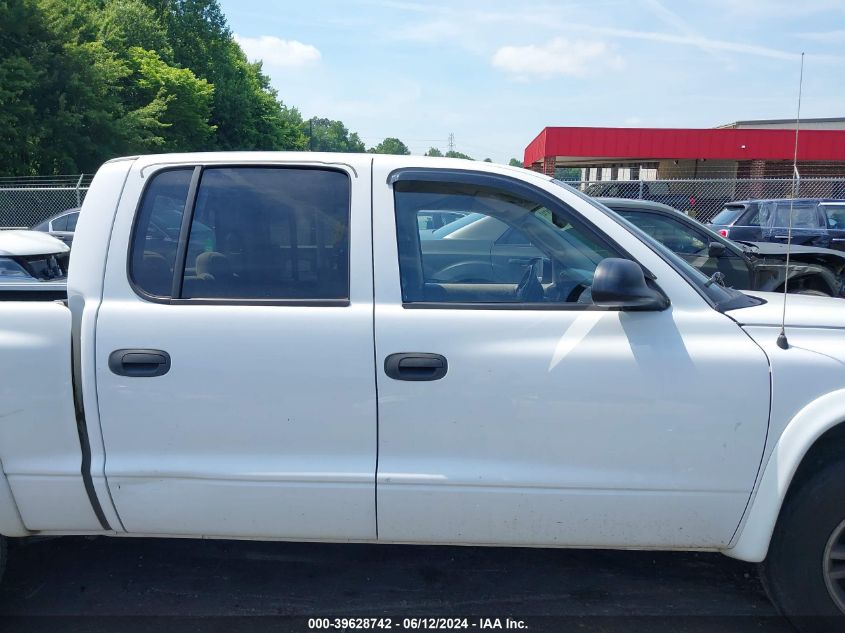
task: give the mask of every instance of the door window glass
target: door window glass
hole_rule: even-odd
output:
[[[686,226],[681,222],[675,219],[656,214],[622,210],[620,214],[647,233],[676,253],[683,255],[706,255],[709,248],[709,242],[704,240],[705,236]]]
[[[188,193],[193,168],[183,168],[159,172],[153,176],[145,191],[137,217],[130,250],[129,275],[136,288],[148,294],[160,297],[170,297],[181,220]]]
[[[67,219],[67,225],[65,230],[73,232],[75,229],[78,220],[79,214],[78,212],[68,214]]]
[[[492,188],[446,183],[398,181],[394,188],[401,283],[404,302],[469,303],[585,303],[590,303],[590,287],[596,266],[603,258],[620,256],[603,238],[575,220],[569,212],[550,209],[534,201]],[[419,211],[439,208],[457,210],[466,214],[438,239],[425,239],[418,223]]]
[[[349,230],[350,184],[347,174],[328,170],[260,167],[205,168],[199,185],[186,256],[182,298],[286,300],[316,300],[347,299],[349,295]]]
[[[51,223],[51,230],[56,231],[66,231],[68,222],[68,215],[64,215],[54,219]]]
[[[845,204],[832,204],[828,205],[822,205],[821,208],[823,210],[827,223],[829,229],[841,230],[845,229]]]
[[[793,228],[818,228],[820,224],[815,204],[798,204],[787,202],[778,202],[773,221],[771,226],[778,227],[788,227],[790,210],[792,210],[792,224]]]

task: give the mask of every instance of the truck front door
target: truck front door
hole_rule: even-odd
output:
[[[391,173],[374,170],[375,319],[379,405],[378,519],[379,539],[402,541],[588,546],[714,547],[727,545],[741,518],[760,463],[768,420],[769,376],[765,354],[732,320],[712,308],[666,261],[591,204],[562,189],[572,206],[542,188],[502,175],[414,169]],[[518,283],[484,283],[472,278],[443,281],[426,277],[425,250],[419,247],[416,213],[437,205],[487,215],[521,231],[547,262],[548,275],[529,260]],[[593,309],[590,294],[593,272],[603,257],[633,257],[653,272],[673,304],[658,312],[626,312]],[[626,254],[610,236],[626,239]],[[593,213],[588,222],[576,207]]]

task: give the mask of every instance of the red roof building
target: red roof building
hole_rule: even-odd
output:
[[[581,168],[581,180],[624,180],[742,178],[778,178],[791,176],[795,137],[795,120],[767,120],[763,121],[742,121],[716,128],[708,129],[604,128],[596,127],[545,127],[525,149],[524,166],[553,176],[556,168]],[[798,143],[799,170],[802,177],[845,177],[845,118],[802,119]]]

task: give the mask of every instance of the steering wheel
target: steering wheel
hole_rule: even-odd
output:
[[[579,300],[584,293],[589,287],[589,285],[584,283],[577,283],[571,290],[566,298],[566,303],[583,303],[579,301]]]

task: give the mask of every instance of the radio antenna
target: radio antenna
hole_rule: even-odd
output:
[[[791,196],[789,210],[789,220],[783,297],[781,330],[777,339],[777,346],[785,350],[789,348],[789,344],[785,331],[785,320],[789,277],[793,222],[793,211],[794,201],[800,186],[800,174],[797,167],[799,133],[804,61],[804,52],[801,53],[797,112],[794,143],[793,176]]]

